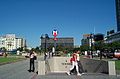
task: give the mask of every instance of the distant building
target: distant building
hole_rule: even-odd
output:
[[[0,48],[5,47],[5,43],[6,39],[5,36],[1,36],[0,39]]]
[[[16,38],[15,34],[6,34],[6,35],[5,48],[9,51],[15,50],[16,48]]]
[[[89,37],[90,39],[90,34],[85,34],[84,33],[83,38],[81,41],[81,45],[89,45],[89,40],[90,42]]]
[[[93,37],[91,41],[90,34],[85,34],[84,33],[83,38],[81,41],[81,45],[86,45],[91,46],[91,42],[94,43]]]
[[[79,48],[81,46],[79,45],[75,45],[74,48]]]
[[[120,41],[120,31],[118,32],[117,32],[107,36],[106,38],[107,38],[105,42],[107,43],[111,43],[116,41]]]
[[[70,37],[65,37],[67,38],[57,38],[56,45],[57,46],[61,46],[67,48],[74,48],[74,38]],[[46,45],[48,49],[50,46],[54,46],[54,38],[48,38],[50,39],[46,41]],[[41,49],[45,49],[45,38],[42,38],[41,41]]]
[[[0,36],[0,48],[5,47],[7,51],[12,51],[17,49],[18,48],[25,47],[25,45],[26,45],[24,41],[26,41],[22,38],[16,38],[15,34],[7,34],[4,36]]]
[[[16,38],[16,48],[19,48],[27,46],[26,45],[25,40],[22,38]]]

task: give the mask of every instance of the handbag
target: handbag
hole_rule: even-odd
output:
[[[37,56],[34,56],[34,60],[37,60]]]

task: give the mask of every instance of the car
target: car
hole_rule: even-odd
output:
[[[29,58],[29,55],[31,54],[27,53],[22,53],[22,56],[25,56],[25,58]]]
[[[3,52],[0,52],[0,56],[3,56]]]
[[[120,52],[115,52],[114,55],[114,57],[120,59]]]

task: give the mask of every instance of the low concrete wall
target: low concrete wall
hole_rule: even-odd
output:
[[[46,73],[45,65],[45,61],[38,61],[38,75],[45,75]]]
[[[99,60],[91,59],[83,58],[82,60],[81,58],[81,63],[83,67],[84,71],[90,73],[88,72],[93,73],[108,73],[108,65],[107,61]]]
[[[116,61],[108,61],[109,69],[109,75],[116,75],[115,62]]]
[[[90,59],[84,58],[80,60],[83,68],[85,72],[92,73],[108,73],[108,69],[109,71],[108,66],[108,62],[106,61],[100,60]],[[52,58],[47,60],[46,62],[46,66],[48,66],[50,67],[46,69],[48,69],[47,72],[65,72],[69,70],[71,66],[70,59],[72,57],[54,57]]]
[[[85,72],[90,73],[103,73],[111,75],[116,75],[115,64],[115,62],[113,61],[109,61],[99,60],[91,59],[83,58],[82,60],[81,58],[81,63]]]
[[[48,71],[49,72],[64,72],[68,71],[71,66],[70,59],[72,57],[54,57],[50,59],[49,59],[46,61],[47,63],[50,67]]]
[[[53,72],[59,72],[57,73],[61,72],[59,73],[64,72],[70,71],[69,70],[71,66],[70,59],[72,57],[54,57],[52,58],[51,58],[45,61],[39,61],[38,64],[38,74],[41,75],[45,75],[46,73]],[[110,61],[98,60],[92,59],[82,58],[84,59],[80,59],[82,66],[84,71],[88,73],[103,73],[111,75],[116,75],[115,64],[115,62],[114,61]]]

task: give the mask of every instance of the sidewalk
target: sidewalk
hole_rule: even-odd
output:
[[[111,76],[104,74],[98,73],[100,74],[92,73],[87,73],[81,76],[71,75],[70,76],[65,73],[51,73],[44,75],[36,75],[38,74],[31,72],[30,74],[27,70],[29,69],[29,59],[26,60],[10,64],[8,64],[0,66],[0,79],[120,79],[120,75],[115,76]],[[37,60],[42,60],[43,58],[41,57]],[[36,64],[37,65],[37,62],[36,60]],[[36,68],[38,67],[36,66]],[[36,70],[37,72],[37,68]]]
[[[104,74],[99,73],[101,74],[89,73],[87,73],[81,76],[71,75],[67,75],[64,73],[51,73],[44,76],[42,75],[40,76],[41,75],[37,76],[37,78],[35,79],[120,79],[120,76],[111,76]]]

